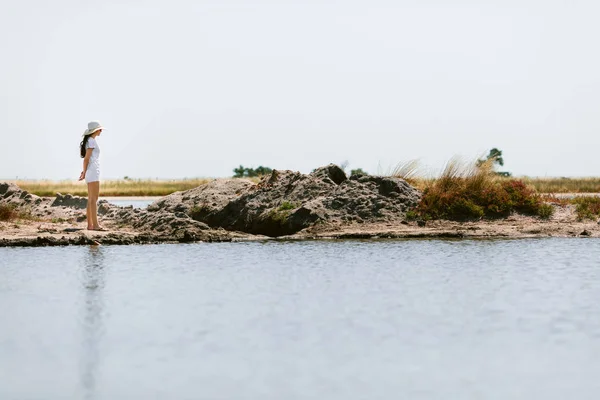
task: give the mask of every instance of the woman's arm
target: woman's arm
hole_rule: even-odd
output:
[[[86,154],[83,161],[83,170],[80,175],[79,179],[80,181],[84,179],[88,168],[90,159],[93,151],[93,148],[89,148],[86,150]]]

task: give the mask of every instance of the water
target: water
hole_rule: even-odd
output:
[[[600,243],[596,239],[548,239],[511,241],[410,241],[258,243],[0,249],[0,399],[534,399],[598,399],[600,395]]]
[[[107,198],[108,202],[112,204],[123,207],[128,206],[132,206],[135,208],[139,208],[144,209],[154,202],[158,198],[152,197],[141,197],[139,198]]]

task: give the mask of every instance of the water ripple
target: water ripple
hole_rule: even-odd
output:
[[[220,398],[253,399],[386,399],[393,398],[434,399],[443,398],[530,399],[597,398],[600,388],[596,382],[600,369],[600,240],[535,239],[474,241],[411,240],[235,243],[114,247],[81,247],[26,249],[0,249],[0,371],[0,398],[89,399],[139,398],[215,399]]]

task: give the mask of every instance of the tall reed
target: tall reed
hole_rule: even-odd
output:
[[[394,177],[403,179],[412,184],[418,180],[422,176],[422,172],[419,160],[414,159],[404,162],[399,162],[387,175]]]
[[[424,185],[422,198],[414,213],[424,219],[439,219],[462,220],[477,219],[485,217],[493,218],[504,217],[513,212],[535,215],[547,218],[552,215],[553,209],[551,205],[545,204],[540,196],[530,187],[520,180],[504,178],[494,173],[492,159],[481,163],[466,163],[457,158],[453,158],[448,162],[438,178],[426,181]]]

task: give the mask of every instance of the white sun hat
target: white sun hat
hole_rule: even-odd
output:
[[[101,122],[96,121],[92,121],[88,123],[88,127],[85,131],[82,136],[86,136],[92,134],[97,131],[103,129],[104,129],[100,123]]]

